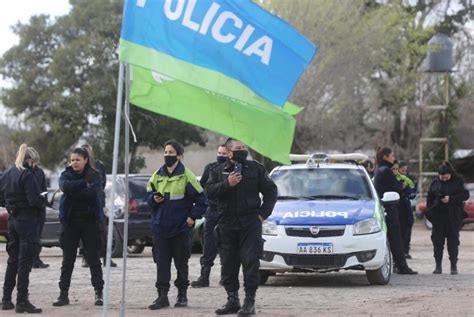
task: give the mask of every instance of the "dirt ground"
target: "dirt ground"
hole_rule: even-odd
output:
[[[459,267],[460,275],[454,276],[445,273],[441,275],[432,275],[434,264],[430,239],[430,231],[425,228],[421,222],[417,222],[413,230],[411,267],[420,273],[415,276],[393,275],[388,286],[369,286],[364,273],[354,271],[320,274],[287,274],[270,277],[266,285],[258,289],[256,306],[258,316],[379,316],[383,315],[438,316],[474,316],[474,225],[467,226],[461,232],[461,241]],[[190,289],[188,294],[189,308],[169,308],[158,311],[151,311],[146,308],[157,296],[155,287],[156,269],[151,257],[151,248],[146,248],[143,254],[129,257],[127,263],[127,285],[126,316],[214,316],[214,310],[222,305],[226,299],[225,290],[218,285],[219,264],[212,274],[211,287],[203,289]],[[101,308],[93,305],[94,293],[90,283],[90,270],[80,267],[80,257],[76,263],[70,294],[71,305],[58,308],[51,305],[58,295],[58,283],[62,251],[58,248],[44,249],[42,256],[43,261],[52,265],[46,269],[34,269],[31,275],[30,298],[33,303],[43,308],[43,316],[101,316]],[[116,259],[120,267],[112,269],[111,278],[112,288],[108,316],[118,316],[120,308],[122,263]],[[190,263],[190,280],[195,279],[199,273],[199,254],[193,254]],[[2,242],[0,253],[0,280],[2,284],[7,260],[4,244]],[[170,300],[173,305],[177,289],[172,288],[170,292]],[[0,316],[19,316],[13,312],[0,311]],[[449,262],[445,254],[444,264],[445,272],[449,272]]]

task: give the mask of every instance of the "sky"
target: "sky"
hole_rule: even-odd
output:
[[[43,14],[48,14],[51,16],[60,16],[68,13],[70,9],[69,0],[0,0],[1,9],[0,12],[0,56],[11,47],[18,43],[18,38],[11,29],[11,26],[16,24],[19,21],[27,23],[32,15]],[[0,104],[0,122],[8,120],[5,116],[6,112],[5,108]],[[0,77],[0,87],[9,87],[8,83],[4,81]]]
[[[52,16],[59,16],[68,13],[70,9],[69,0],[0,0],[1,7],[0,14],[0,55],[4,55],[2,54],[11,47],[18,43],[18,39],[12,31],[10,27],[20,21],[24,23],[29,21],[30,16],[40,14],[48,14]]]

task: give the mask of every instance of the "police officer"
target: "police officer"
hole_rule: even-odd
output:
[[[41,192],[47,192],[46,177],[44,171],[38,166],[40,157],[39,155],[35,155],[32,160],[33,160],[33,164],[32,171],[39,186]],[[39,242],[33,265],[33,268],[48,268],[49,264],[44,263],[40,258],[41,249],[42,249],[41,245]],[[38,229],[38,235],[41,240],[42,233],[43,229],[46,218],[46,206],[43,206],[40,211]]]
[[[451,274],[458,274],[457,265],[459,249],[459,233],[465,214],[463,208],[463,202],[469,198],[469,193],[464,186],[464,181],[455,171],[449,162],[443,162],[438,169],[438,177],[430,185],[427,198],[428,218],[433,224],[431,238],[434,249],[434,255],[436,267],[432,274],[442,274],[442,263],[444,243],[447,239],[447,248],[451,265]]]
[[[29,276],[39,243],[38,228],[40,211],[45,206],[45,198],[41,194],[40,189],[32,172],[33,160],[39,154],[32,148],[22,143],[17,154],[15,165],[4,173],[0,182],[0,190],[3,194],[5,206],[10,215],[8,222],[8,240],[6,248],[9,256],[4,282],[2,304],[2,310],[11,310],[15,307],[11,300],[13,289],[17,283],[17,291],[16,312],[21,313],[25,312],[30,313],[41,313],[42,309],[36,307],[30,303],[28,296]]]
[[[402,182],[404,186],[400,199],[399,206],[400,228],[405,256],[408,260],[412,258],[409,252],[410,250],[410,245],[412,229],[414,222],[414,218],[410,200],[415,198],[416,192],[416,187],[414,182],[408,177],[407,172],[407,163],[404,161],[400,161],[391,168],[396,168],[395,176],[398,181]]]
[[[203,215],[207,207],[207,202],[202,188],[194,174],[183,165],[182,160],[184,151],[183,146],[175,140],[168,140],[164,146],[164,165],[152,175],[147,185],[147,201],[152,210],[153,252],[154,260],[157,265],[157,278],[156,285],[158,292],[158,297],[148,308],[152,310],[162,309],[169,306],[168,293],[170,286],[172,259],[177,270],[177,277],[174,284],[178,289],[178,293],[175,307],[187,307],[187,289],[189,285],[188,274],[188,263],[191,253],[190,231],[196,219]]]
[[[102,161],[96,160],[94,156],[93,148],[90,144],[85,144],[80,146],[88,152],[90,161],[95,170],[100,174],[101,178],[101,186],[102,190],[101,195],[101,200],[102,210],[105,206],[105,189],[107,182],[107,177],[106,173],[105,166]],[[103,259],[103,266],[106,267],[106,257],[107,235],[107,225],[108,219],[104,214],[103,220],[99,229],[101,241],[101,245],[100,254]],[[82,267],[89,267],[89,264],[87,263],[86,256],[84,256],[84,251],[82,245],[81,245],[79,253],[83,255],[82,263]],[[111,260],[110,267],[117,267],[117,264]]]
[[[217,211],[215,200],[208,200],[209,207],[204,215],[205,219],[204,225],[203,242],[203,253],[200,258],[201,270],[201,276],[195,281],[191,282],[192,287],[209,287],[209,278],[212,267],[218,251],[215,239],[214,230],[217,224],[219,215]],[[208,164],[205,168],[200,180],[201,187],[204,187],[209,177],[209,171],[213,169],[227,160],[227,150],[225,145],[220,145],[217,150],[217,157],[216,161]]]
[[[387,235],[389,242],[392,255],[395,263],[394,272],[401,274],[417,274],[417,272],[412,270],[407,264],[403,247],[402,239],[400,231],[400,226],[399,211],[396,205],[385,205],[387,230]],[[374,185],[379,197],[382,198],[385,192],[393,191],[394,192],[401,193],[403,189],[403,183],[396,180],[396,177],[391,169],[393,166],[395,160],[395,156],[391,148],[387,147],[382,147],[377,151],[377,155],[376,157],[378,166],[375,172],[374,181]]]
[[[222,267],[221,272],[222,280],[229,299],[223,307],[214,311],[218,315],[237,313],[241,316],[255,315],[255,297],[259,282],[259,259],[263,251],[262,222],[271,214],[277,199],[277,188],[275,184],[269,177],[264,167],[257,162],[247,160],[248,153],[244,144],[238,141],[230,139],[226,144],[229,160],[211,170],[209,179],[205,186],[205,190],[208,198],[216,201],[216,207],[221,215],[218,223],[219,251]],[[241,264],[243,268],[245,296],[244,305],[241,308],[238,294],[239,284],[238,276]],[[263,204],[260,198],[260,192],[263,196]]]
[[[63,306],[69,304],[68,294],[79,242],[82,241],[84,248],[84,253],[90,266],[91,281],[95,291],[95,305],[99,306],[103,305],[103,275],[100,260],[100,236],[99,229],[103,220],[103,214],[101,200],[101,178],[98,172],[91,166],[88,152],[80,147],[73,150],[70,158],[72,163],[60,174],[59,185],[63,193],[60,202],[60,211],[59,216],[62,227],[60,238],[60,245],[63,251],[63,258],[59,285],[60,295],[52,306]]]

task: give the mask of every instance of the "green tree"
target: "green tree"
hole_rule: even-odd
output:
[[[261,0],[262,5],[291,23],[319,47],[318,55],[303,76],[290,99],[306,108],[298,117],[294,148],[294,152],[310,152],[320,150],[350,151],[375,149],[378,145],[387,144],[394,146],[400,156],[407,159],[417,157],[419,130],[416,87],[420,74],[419,68],[427,53],[427,43],[434,33],[450,28],[450,34],[458,32],[466,21],[470,8],[468,1],[460,1],[461,9],[452,14],[447,12],[449,5],[442,1],[399,1],[349,0],[345,1],[301,0],[284,1],[274,0]],[[446,11],[441,19],[435,20],[432,15],[441,9]],[[431,26],[426,25],[428,21],[437,21]]]
[[[118,42],[121,25],[122,1],[116,0],[99,1],[91,0],[70,0],[72,8],[69,14],[53,20],[45,15],[33,16],[27,24],[18,23],[14,28],[15,33],[20,37],[20,42],[5,53],[0,61],[0,74],[14,83],[13,88],[6,90],[2,98],[4,105],[13,111],[14,115],[23,115],[30,131],[18,137],[38,148],[45,166],[53,167],[64,160],[69,150],[76,144],[82,140],[92,144],[98,158],[104,161],[107,167],[111,167],[117,87],[118,61]],[[153,149],[160,148],[165,140],[173,137],[185,144],[196,142],[204,146],[205,142],[202,130],[169,118],[150,113],[137,107],[131,107],[131,120],[138,138],[138,144],[131,143],[131,172],[137,172],[144,164],[144,160],[137,155],[137,145],[147,146]]]

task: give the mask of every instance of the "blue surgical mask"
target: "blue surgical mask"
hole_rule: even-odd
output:
[[[218,163],[222,163],[226,162],[227,158],[226,156],[220,156],[218,155],[216,159],[216,160]]]

